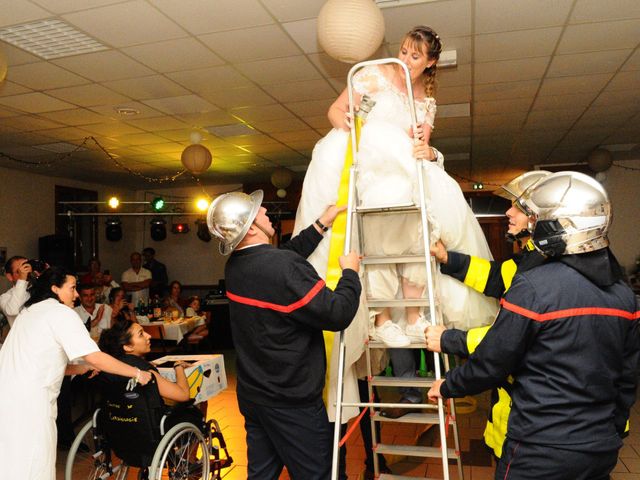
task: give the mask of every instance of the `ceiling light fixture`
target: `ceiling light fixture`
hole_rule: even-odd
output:
[[[17,47],[27,51],[47,60],[100,51],[108,49],[108,47],[62,21],[55,19],[48,19],[6,27],[0,29],[0,39]]]
[[[139,112],[141,111],[131,107],[117,106],[118,107],[114,107],[114,109],[120,116],[127,117],[138,115],[142,112]]]

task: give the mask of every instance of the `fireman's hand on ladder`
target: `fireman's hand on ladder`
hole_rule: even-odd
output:
[[[427,395],[428,397],[429,402],[436,403],[439,398],[443,398],[440,392],[440,388],[442,384],[446,380],[442,379],[437,379],[439,380],[435,380],[433,384],[429,390]]]
[[[348,268],[354,270],[355,272],[359,272],[360,258],[359,256],[354,250],[347,255],[342,255],[339,259],[339,264],[342,270]]]
[[[441,339],[442,333],[447,329],[442,325],[436,325],[434,326],[428,326],[425,331],[425,337],[427,349],[433,352],[441,353]]]

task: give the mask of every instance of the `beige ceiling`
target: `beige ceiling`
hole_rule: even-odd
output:
[[[151,177],[163,177],[181,170],[180,156],[193,131],[200,131],[214,156],[213,166],[201,178],[205,184],[264,180],[278,165],[303,173],[315,143],[330,129],[325,111],[344,86],[349,66],[333,60],[322,51],[316,39],[316,18],[324,0],[0,0],[0,28],[45,19],[62,19],[105,45],[106,50],[47,61],[0,41],[9,63],[7,78],[0,86],[0,157],[1,166],[140,188],[140,178],[125,171],[91,141],[68,158],[34,147],[62,142],[78,145],[91,135],[125,167]],[[457,50],[457,68],[440,70],[437,98],[440,108],[432,143],[445,153],[447,170],[472,178],[502,178],[534,164],[580,162],[598,145],[611,149],[618,160],[640,157],[640,2],[636,0],[439,0],[382,9],[386,26],[385,43],[375,56],[394,56],[403,33],[419,22],[438,30],[447,50]],[[250,125],[257,134],[220,138],[207,132],[208,127],[242,123]],[[131,117],[120,117],[115,107],[132,107],[141,113]],[[33,167],[6,157],[27,162],[56,162],[52,166]],[[471,116],[455,116],[466,110],[454,105],[470,103]]]

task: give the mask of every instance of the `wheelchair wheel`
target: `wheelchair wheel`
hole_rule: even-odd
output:
[[[182,422],[172,427],[162,438],[154,454],[149,473],[150,480],[209,480],[209,448],[207,440],[199,429],[191,423]]]
[[[94,430],[92,419],[85,424],[76,437],[70,448],[66,463],[65,476],[65,480],[96,480],[101,479],[124,480],[127,478],[128,466],[124,464],[118,459],[112,459],[109,451],[105,447],[105,442],[101,435]]]

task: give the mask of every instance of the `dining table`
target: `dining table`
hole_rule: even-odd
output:
[[[164,339],[174,341],[178,343],[183,339],[186,334],[201,325],[205,325],[205,318],[200,316],[195,316],[193,317],[182,317],[174,319],[155,321],[140,322],[144,329],[145,325],[157,326],[161,326],[163,330]]]

